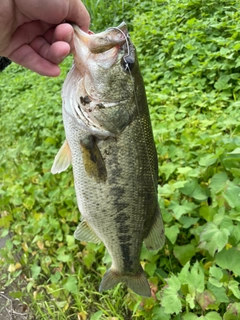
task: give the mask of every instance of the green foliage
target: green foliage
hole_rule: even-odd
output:
[[[90,14],[91,18],[91,24],[90,29],[95,32],[100,32],[109,27],[119,25],[123,20],[128,24],[128,29],[132,30],[132,20],[134,12],[134,8],[137,1],[130,2],[125,0],[116,1],[106,0],[85,0],[84,3]]]
[[[51,175],[50,170],[54,157],[64,140],[64,134],[61,115],[61,102],[60,93],[63,80],[71,63],[71,57],[62,64],[62,76],[54,80],[41,77],[12,64],[0,76],[1,126],[1,191],[0,226],[3,237],[9,231],[14,235],[1,252],[0,269],[7,266],[8,272],[0,272],[1,283],[8,285],[20,276],[27,280],[27,285],[14,295],[23,299],[27,296],[33,297],[31,304],[37,319],[131,319],[236,320],[240,318],[240,156],[240,115],[239,111],[240,81],[240,3],[234,0],[208,0],[134,1],[130,3],[123,1],[87,0],[86,4],[92,16],[92,30],[99,31],[117,24],[124,20],[130,23],[131,37],[136,45],[147,92],[159,161],[159,200],[165,225],[167,241],[164,249],[158,252],[149,252],[143,247],[141,260],[152,288],[152,297],[148,299],[140,298],[121,285],[103,294],[98,293],[98,285],[110,262],[109,256],[105,251],[104,246],[75,241],[72,235],[79,221],[79,214],[76,204],[71,170],[56,176]]]

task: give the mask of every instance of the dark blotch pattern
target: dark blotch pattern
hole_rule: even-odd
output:
[[[81,95],[80,100],[81,104],[84,106],[90,103],[91,101],[91,100],[88,96],[82,97]]]
[[[99,109],[104,109],[106,107],[101,103],[100,103],[96,105]]]
[[[114,197],[114,205],[116,208],[118,213],[115,218],[115,219],[120,247],[122,253],[124,270],[126,270],[129,272],[133,272],[133,268],[134,264],[131,257],[131,244],[133,240],[131,234],[130,236],[130,231],[129,227],[127,223],[128,220],[127,209],[129,205],[127,202],[123,201],[124,197],[124,193],[125,191],[123,187],[117,186],[115,186],[111,188],[111,193]]]

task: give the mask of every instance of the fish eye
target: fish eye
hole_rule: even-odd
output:
[[[134,59],[130,56],[123,56],[121,61],[121,65],[122,67],[125,72],[129,72],[133,69],[134,65]]]

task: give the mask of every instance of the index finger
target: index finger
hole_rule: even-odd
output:
[[[90,23],[90,16],[87,10],[81,1],[77,0],[74,0],[69,2],[69,11],[66,17],[66,20],[73,22],[79,26],[83,31],[88,32]]]
[[[90,22],[90,18],[89,14],[82,1],[78,0],[50,0],[52,1],[46,0],[34,0],[28,1],[28,5],[26,7],[26,0],[18,0],[18,4],[20,8],[24,8],[24,13],[29,19],[34,20],[41,20],[50,24],[54,24],[56,25],[61,23],[65,20],[66,21],[73,22],[79,26],[83,30],[87,33],[89,26]]]

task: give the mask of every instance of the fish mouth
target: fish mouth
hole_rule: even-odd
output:
[[[127,27],[125,22],[123,22],[117,27],[113,27],[109,28],[101,33],[95,34],[91,32],[86,33],[80,29],[77,25],[73,25],[74,30],[76,37],[82,44],[87,46],[89,51],[94,54],[102,53],[107,51],[115,47],[121,48],[126,42],[129,37]]]
[[[129,66],[133,65],[135,59],[133,58],[135,57],[133,44],[131,43],[126,23],[122,22],[119,26],[115,27],[111,27],[100,33],[96,34],[90,31],[87,33],[81,30],[78,26],[73,24],[74,32],[74,48],[73,52],[75,61],[80,59],[80,56],[83,62],[85,56],[87,60],[91,54],[96,57],[93,59],[100,60],[104,59],[109,61],[105,64],[109,66],[116,61],[119,53],[121,54],[122,60],[122,65],[124,70],[126,65]]]

